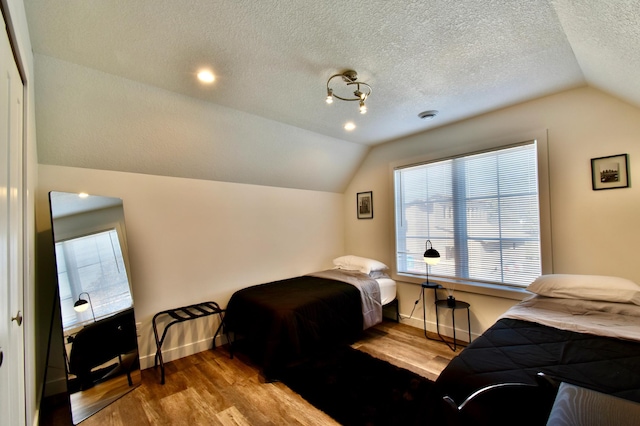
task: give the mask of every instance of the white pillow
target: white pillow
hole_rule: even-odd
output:
[[[368,274],[373,271],[380,271],[388,269],[388,268],[384,263],[371,259],[350,255],[339,257],[333,260],[334,265],[339,269],[354,270],[359,271],[365,274]]]
[[[620,277],[589,275],[555,274],[541,276],[528,286],[527,290],[536,294],[549,297],[604,301],[609,302],[632,303],[640,306],[640,286],[634,282]]]

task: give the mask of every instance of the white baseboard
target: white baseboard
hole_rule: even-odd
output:
[[[62,376],[64,377],[55,378],[46,382],[45,391],[44,397],[47,397],[67,392],[67,381],[66,376]]]
[[[195,354],[212,348],[212,338],[208,338],[175,347],[162,347],[163,362],[165,363]],[[423,318],[409,317],[400,313],[400,322],[407,325],[424,330],[424,325]],[[140,361],[141,369],[154,368],[155,352],[150,354],[140,356]],[[440,333],[444,336],[453,337],[453,329],[450,325],[440,324]],[[459,340],[466,341],[468,337],[468,330],[456,327],[456,336]],[[216,348],[227,343],[225,335],[219,335],[216,340]],[[427,331],[437,333],[436,323],[432,321],[427,321]],[[472,338],[478,337],[472,333]]]
[[[401,323],[424,330],[424,319],[422,318],[410,317],[400,314],[400,318]],[[456,338],[460,341],[467,342],[469,335],[469,331],[466,327],[466,320],[464,324],[465,328],[456,327]],[[447,337],[453,338],[453,326],[440,323],[440,334]],[[427,320],[426,325],[427,331],[434,333],[437,333],[436,322]],[[471,334],[472,340],[479,336],[472,332]]]
[[[162,351],[163,362],[166,363],[204,351],[212,349],[213,338],[207,338],[195,342],[189,343],[176,347],[169,347],[163,346]],[[154,367],[155,357],[155,351],[154,353],[140,356],[140,365],[141,369],[145,369]],[[216,348],[227,343],[225,336],[218,336],[216,340]]]

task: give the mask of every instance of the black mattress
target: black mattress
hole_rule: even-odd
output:
[[[338,281],[310,276],[302,276],[242,289],[233,294],[228,304],[224,321],[228,331],[235,333],[233,346],[247,352],[255,363],[262,367],[263,373],[269,380],[276,378],[283,367],[302,360],[308,355],[335,344],[353,343],[360,337],[363,329],[363,320],[360,291],[353,285]]]
[[[630,341],[562,330],[527,321],[502,318],[454,358],[437,379],[436,387],[440,395],[449,395],[458,403],[464,401],[472,392],[491,384],[514,382],[536,384],[535,373],[542,372],[556,379],[640,403],[640,342]]]

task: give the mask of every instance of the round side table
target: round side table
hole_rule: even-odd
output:
[[[469,338],[469,344],[471,341],[470,318],[470,310],[469,312],[470,304],[468,303],[457,299],[452,303],[446,299],[444,300],[438,300],[435,302],[436,310],[436,317],[437,329],[438,335],[442,341],[446,343],[452,351],[456,351],[458,346],[456,338],[455,311],[461,309],[466,309],[467,313],[467,318]],[[445,309],[450,309],[452,313],[453,341],[453,346],[442,337],[439,330],[439,323],[438,312],[440,308]],[[467,346],[465,345],[459,345],[462,346]]]
[[[437,290],[443,288],[442,285],[426,281],[421,284],[422,288],[423,321],[424,327],[424,333],[426,338],[432,340],[438,340],[430,338],[427,334],[426,309],[426,302],[425,291],[429,289],[434,289],[434,300],[438,302],[438,297]]]

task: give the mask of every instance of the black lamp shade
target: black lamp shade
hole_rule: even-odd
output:
[[[426,250],[424,253],[424,262],[428,264],[429,265],[436,265],[439,263],[440,259],[440,255],[438,251],[434,249],[431,245],[431,243],[428,239],[426,245]]]
[[[79,300],[74,303],[74,310],[78,312],[82,312],[86,311],[89,307],[89,304],[87,300],[83,299],[77,299]]]

